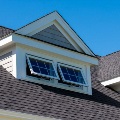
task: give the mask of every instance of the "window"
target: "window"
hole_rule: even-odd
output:
[[[54,66],[53,61],[45,59],[32,56],[28,55],[27,56],[27,60],[28,64],[31,74],[41,76],[50,78],[59,79],[57,72]]]
[[[65,82],[71,83],[79,85],[86,85],[86,83],[83,77],[81,69],[82,68],[78,68],[67,65],[62,64],[58,64],[59,70],[62,77],[62,80]]]

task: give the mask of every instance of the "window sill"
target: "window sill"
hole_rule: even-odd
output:
[[[74,86],[61,83],[58,83],[58,80],[50,79],[52,80],[46,80],[42,78],[38,78],[30,76],[25,76],[27,77],[20,79],[23,80],[31,82],[36,83],[43,85],[45,85],[53,87],[67,90],[76,92],[81,93],[87,94],[91,95],[88,90],[88,86],[85,86],[81,85],[80,87],[76,87]]]

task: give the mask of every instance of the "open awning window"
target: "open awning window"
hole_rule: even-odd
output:
[[[40,58],[33,56],[27,55],[27,60],[31,74],[45,77],[50,78],[59,79],[57,71],[55,68],[54,63],[53,65],[53,61],[41,58]]]
[[[63,81],[66,82],[75,84],[80,85],[86,85],[85,78],[84,80],[81,68],[77,68],[72,66],[62,64],[58,64],[59,70]]]

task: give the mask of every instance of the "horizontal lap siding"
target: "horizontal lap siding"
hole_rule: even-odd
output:
[[[2,65],[8,72],[12,73],[13,69],[12,60],[12,52],[8,52],[10,53],[7,53],[3,55],[0,56],[0,65]]]
[[[51,26],[39,32],[32,36],[33,37],[41,40],[55,44],[60,46],[75,50],[75,48],[73,46],[64,36],[54,25]]]

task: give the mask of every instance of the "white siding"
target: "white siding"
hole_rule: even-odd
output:
[[[0,65],[2,65],[6,70],[12,74],[13,69],[12,64],[12,52],[7,53],[2,55],[0,55]]]

